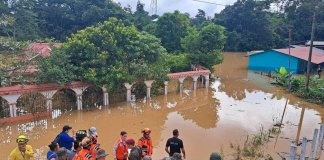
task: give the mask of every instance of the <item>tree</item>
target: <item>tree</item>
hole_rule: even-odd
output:
[[[0,8],[3,12],[1,16],[1,19],[3,19],[6,25],[2,25],[2,27],[0,23],[0,34],[4,36],[13,37],[13,39],[22,40],[29,40],[36,39],[40,37],[40,31],[38,23],[38,19],[37,14],[33,11],[35,3],[34,1],[22,0],[8,0],[6,1],[0,2]]]
[[[187,34],[187,30],[189,26],[190,20],[188,16],[188,15],[180,13],[179,11],[175,11],[174,13],[166,13],[158,19],[157,23],[156,36],[161,39],[162,45],[170,52],[179,51],[183,50],[181,48],[181,38],[185,37]]]
[[[224,26],[227,30],[226,34],[227,33],[240,37],[240,41],[229,41],[237,38],[231,38],[228,34],[227,36],[229,37],[225,47],[226,49],[234,51],[244,51],[264,49],[269,49],[274,47],[273,41],[273,30],[270,19],[270,16],[268,12],[270,5],[269,1],[240,0],[238,0],[234,5],[226,7],[220,14],[216,14],[213,21],[217,24]],[[235,48],[231,46],[237,46],[240,48]]]
[[[134,24],[137,28],[137,30],[138,28],[141,32],[145,26],[151,23],[151,17],[150,17],[148,12],[144,10],[144,8],[145,4],[144,4],[139,1],[138,1],[137,5],[136,10],[133,15],[134,20]]]
[[[165,79],[166,75],[169,71],[169,67],[164,63],[163,55],[166,54],[166,50],[161,46],[159,39],[145,32],[140,32],[133,26],[126,26],[122,21],[115,18],[110,18],[110,19],[96,26],[86,28],[77,32],[67,39],[67,43],[64,44],[61,49],[54,53],[55,56],[49,58],[49,59],[41,69],[42,75],[52,74],[52,77],[60,76],[67,80],[76,79],[92,83],[98,86],[106,85],[110,91],[115,91],[122,87],[123,82],[132,82],[150,79]],[[64,71],[54,71],[60,68],[48,67],[45,66],[55,66],[55,63],[66,64],[68,68],[67,69],[61,68],[69,72],[67,73]],[[61,58],[63,62],[55,62]],[[49,79],[42,79],[46,81]],[[64,78],[66,76],[69,78]]]
[[[203,23],[207,21],[206,14],[204,10],[198,9],[198,12],[196,16],[191,20],[191,24],[196,27],[200,28]]]
[[[58,1],[50,0],[39,0],[35,7],[35,11],[39,16],[40,25],[44,34],[50,38],[54,38],[58,40],[64,40],[66,36],[76,32],[76,31],[84,28],[88,26],[97,24],[106,20],[111,17],[115,17],[119,19],[129,19],[130,14],[124,11],[119,5],[114,2],[110,0],[90,0],[92,1],[84,0],[62,0]]]
[[[182,42],[182,46],[188,55],[188,58],[191,64],[199,64],[207,67],[212,70],[214,65],[221,63],[223,59],[221,52],[223,50],[226,39],[224,32],[225,32],[225,28],[221,26],[210,23],[202,28],[201,31],[198,31],[194,28],[189,29],[190,34],[183,38],[181,42]]]

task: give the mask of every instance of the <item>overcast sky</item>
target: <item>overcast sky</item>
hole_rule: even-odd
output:
[[[219,13],[223,8],[224,10],[224,6],[219,6],[211,4],[204,3],[191,0],[157,0],[157,6],[158,4],[157,10],[157,14],[161,15],[166,12],[172,12],[175,10],[180,10],[178,11],[189,13],[191,17],[195,16],[198,11],[198,9],[203,9],[206,13],[208,16],[212,16],[216,13]],[[112,1],[119,2],[120,2],[123,7],[129,5],[132,7],[132,11],[136,9],[136,5],[138,0],[114,0]],[[220,4],[228,5],[232,4],[237,0],[201,0]],[[151,0],[141,0],[141,2],[145,4],[145,10],[150,12],[150,8]]]

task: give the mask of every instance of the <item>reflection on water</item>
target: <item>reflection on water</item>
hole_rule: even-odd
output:
[[[137,139],[141,137],[141,129],[148,127],[152,130],[152,137],[155,148],[153,158],[159,159],[167,155],[164,151],[166,140],[172,136],[172,130],[176,128],[180,130],[180,137],[184,142],[187,153],[187,160],[193,160],[208,159],[210,152],[224,150],[227,159],[231,159],[229,143],[243,143],[247,135],[257,133],[262,125],[265,129],[273,127],[274,122],[282,121],[284,125],[277,140],[272,138],[266,150],[277,159],[276,152],[288,152],[291,141],[304,136],[311,140],[314,128],[319,127],[318,123],[322,123],[324,110],[319,106],[304,102],[274,87],[262,86],[262,83],[254,83],[250,78],[249,74],[244,66],[247,62],[244,56],[236,54],[226,54],[224,63],[216,69],[216,75],[221,78],[212,83],[209,89],[202,88],[199,82],[200,88],[196,91],[191,91],[192,83],[189,79],[185,81],[185,88],[182,94],[171,93],[166,96],[153,97],[151,100],[139,99],[135,102],[129,103],[124,102],[97,109],[86,111],[74,111],[63,114],[59,111],[54,111],[52,117],[26,123],[12,124],[0,126],[0,159],[6,159],[11,150],[16,146],[15,139],[19,134],[26,134],[30,139],[30,143],[35,150],[37,159],[44,159],[48,144],[60,132],[63,125],[70,124],[74,130],[81,129],[86,129],[92,126],[97,126],[101,147],[111,154],[112,147],[121,130],[127,130],[130,137]],[[177,82],[173,81],[174,87],[174,92]]]

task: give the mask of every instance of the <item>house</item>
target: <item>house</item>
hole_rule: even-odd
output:
[[[289,50],[288,48],[284,49],[275,49],[263,51],[256,52],[252,52],[248,54],[249,58],[249,62],[248,66],[249,70],[261,71],[265,72],[274,71],[278,69],[280,69],[280,67],[285,67],[288,71],[289,67],[289,59],[290,61],[290,71],[294,73],[300,74],[305,73],[307,66],[308,59],[309,53],[309,47],[296,47],[294,48],[290,48],[290,53],[289,55]],[[314,47],[312,57],[311,63],[312,61],[312,70],[315,71],[318,66],[319,65],[324,66],[324,50],[321,50]]]
[[[324,41],[313,41],[313,47],[314,47],[324,50]],[[304,45],[309,46],[310,46],[310,41],[307,41],[309,42],[305,42],[307,43]]]

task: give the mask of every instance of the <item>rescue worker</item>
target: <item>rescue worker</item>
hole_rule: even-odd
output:
[[[13,149],[9,156],[9,160],[29,160],[33,158],[34,157],[34,153],[32,148],[29,144],[28,146],[27,143],[29,140],[25,135],[21,135],[16,139],[16,143],[18,144],[18,148],[17,146],[14,150]]]
[[[143,154],[143,156],[148,155],[148,156],[152,156],[153,150],[153,145],[152,138],[150,136],[151,130],[149,128],[145,128],[142,132],[143,133],[143,137],[139,139],[138,144],[138,146],[142,148]]]
[[[88,138],[91,139],[90,155],[91,153],[92,157],[96,157],[97,154],[100,149],[100,144],[97,143],[97,141],[98,137],[97,132],[95,127],[91,127],[88,131]]]
[[[77,153],[74,157],[73,160],[94,160],[94,159],[91,155],[90,153],[91,141],[88,137],[85,137],[80,144],[81,147],[82,145],[82,150]]]
[[[82,150],[82,147],[81,147],[79,142],[78,141],[74,141],[73,144],[73,149],[70,154],[69,157],[69,159],[67,160],[73,160],[74,156],[80,151]]]
[[[128,156],[128,147],[126,143],[127,136],[127,132],[125,131],[121,131],[120,136],[121,136],[116,142],[113,148],[113,154],[114,160],[127,160]]]

